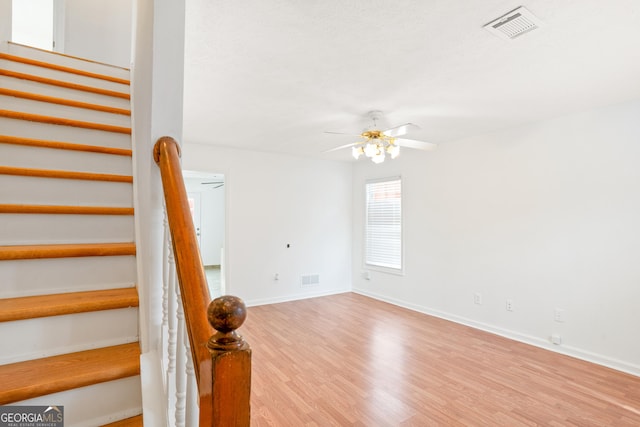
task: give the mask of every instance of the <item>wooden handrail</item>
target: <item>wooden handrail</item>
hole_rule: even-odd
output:
[[[239,298],[227,296],[218,298],[210,303],[210,297],[182,174],[180,162],[180,148],[172,137],[162,137],[155,144],[153,153],[155,162],[159,165],[165,200],[166,209],[185,320],[198,387],[200,416],[199,423],[200,427],[249,426],[250,412],[251,351],[248,344],[235,331],[244,321],[246,314],[244,303]]]

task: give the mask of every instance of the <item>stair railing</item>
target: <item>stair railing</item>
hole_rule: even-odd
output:
[[[240,298],[229,296],[224,296],[211,301],[188,201],[180,163],[180,151],[178,143],[172,137],[161,137],[154,146],[154,159],[159,166],[165,199],[165,234],[163,276],[163,362],[165,391],[168,404],[168,416],[176,427],[214,427],[249,426],[250,417],[251,350],[249,346],[236,331],[246,319],[246,307]]]

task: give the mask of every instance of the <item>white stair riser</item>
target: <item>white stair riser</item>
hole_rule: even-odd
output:
[[[89,72],[112,76],[113,77],[128,79],[130,74],[129,70],[124,68],[68,56],[16,44],[10,43],[6,43],[4,49],[0,50],[16,56],[27,57],[35,60],[77,69],[81,69]]]
[[[4,225],[0,225],[0,245],[8,245],[71,244],[79,243],[107,243],[134,242],[134,223],[133,216],[115,215],[85,215],[1,214],[0,219]]]
[[[71,73],[33,65],[26,64],[19,62],[2,59],[0,59],[0,69],[51,79],[83,85],[98,88],[124,93],[130,93],[130,85],[114,82],[92,77],[88,77]]]
[[[81,121],[129,128],[131,125],[131,117],[127,115],[116,114],[88,109],[56,104],[9,96],[0,96],[0,109],[55,117]]]
[[[0,87],[7,88],[23,92],[34,93],[42,95],[67,99],[76,101],[89,103],[124,109],[130,109],[130,101],[126,99],[79,90],[75,90],[54,85],[51,85],[29,80],[21,79],[0,75]]]
[[[124,207],[133,207],[133,191],[132,184],[127,183],[92,181],[5,175],[0,175],[0,200],[7,204],[23,204],[101,206]]]
[[[124,156],[78,151],[57,149],[7,144],[0,144],[0,158],[3,166],[8,166],[29,168],[63,170],[125,175],[132,175],[132,160],[130,156]]]
[[[109,256],[16,260],[6,260],[0,261],[0,277],[4,278],[0,291],[0,298],[9,298],[47,294],[51,294],[132,287],[136,281],[136,256],[126,255],[124,256]]]
[[[0,342],[6,343],[0,348],[0,364],[5,364],[74,352],[138,341],[138,308],[129,308],[82,313],[0,323]]]
[[[67,391],[47,395],[14,403],[17,405],[64,406],[65,427],[93,427],[128,418],[142,413],[141,385],[140,376],[134,376],[117,380],[102,383]]]
[[[111,132],[42,123],[31,122],[23,120],[19,120],[0,117],[0,133],[5,135],[59,141],[81,144],[118,148],[131,149],[131,135]]]

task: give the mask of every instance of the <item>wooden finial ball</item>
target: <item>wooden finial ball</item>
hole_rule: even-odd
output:
[[[213,328],[223,333],[231,332],[239,328],[245,320],[247,314],[246,307],[242,299],[234,296],[223,296],[215,299],[209,304],[207,311],[208,320]]]

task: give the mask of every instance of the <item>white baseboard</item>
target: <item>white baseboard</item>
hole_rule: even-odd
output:
[[[247,307],[265,305],[300,300],[312,298],[332,295],[344,293],[351,292],[351,289],[347,288],[341,289],[327,291],[317,292],[309,293],[311,292],[306,292],[303,294],[286,295],[286,296],[270,298],[260,299],[245,300],[245,304]]]
[[[516,331],[501,328],[488,324],[437,310],[431,308],[384,296],[366,290],[358,289],[353,289],[352,292],[369,297],[414,311],[440,318],[471,327],[517,341],[557,353],[562,354],[597,364],[636,376],[640,376],[640,365],[630,363],[611,358],[600,354],[594,353],[575,347],[564,345],[559,346],[553,344],[549,341],[538,337],[520,333]]]

